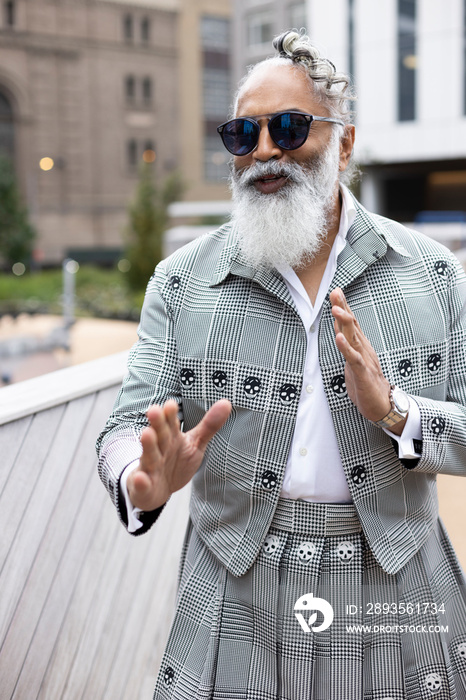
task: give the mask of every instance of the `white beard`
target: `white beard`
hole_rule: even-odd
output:
[[[332,218],[339,173],[339,135],[336,131],[326,150],[304,166],[294,163],[281,163],[277,161],[259,162],[239,172],[232,168],[230,182],[234,207],[232,219],[237,228],[241,250],[247,261],[255,267],[263,266],[270,269],[279,265],[287,264],[295,269],[303,267],[313,259],[324,243]],[[275,193],[263,194],[254,187],[254,181],[268,175],[285,175],[288,179],[287,183]]]

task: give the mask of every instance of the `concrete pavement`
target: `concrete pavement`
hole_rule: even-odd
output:
[[[137,339],[137,323],[104,319],[86,318],[78,318],[70,331],[70,352],[60,349],[47,353],[41,352],[14,358],[0,358],[1,375],[9,373],[13,382],[22,381],[52,371],[129,349]],[[47,337],[52,331],[63,324],[62,316],[49,316],[45,315],[31,316],[22,314],[15,320],[7,316],[0,318],[0,342],[11,338],[32,337],[39,339]]]

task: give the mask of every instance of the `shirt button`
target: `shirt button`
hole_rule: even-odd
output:
[[[315,331],[315,326],[313,323],[310,327],[310,329],[309,329],[311,333],[314,333]]]
[[[314,391],[314,387],[311,385],[307,385],[306,387],[306,391],[308,394],[312,394]]]
[[[302,447],[301,449],[300,447],[299,454],[302,456],[306,456],[307,454],[307,449],[304,447]]]

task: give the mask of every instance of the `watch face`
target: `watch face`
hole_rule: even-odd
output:
[[[404,414],[408,412],[410,406],[409,402],[409,398],[405,392],[400,389],[395,388],[392,394],[396,409],[401,413]]]

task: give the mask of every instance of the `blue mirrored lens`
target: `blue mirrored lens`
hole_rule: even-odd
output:
[[[269,123],[269,132],[274,142],[281,148],[288,150],[293,150],[299,148],[306,141],[309,131],[310,123],[304,115],[293,113],[283,113],[273,117]]]
[[[238,156],[245,155],[253,150],[257,143],[259,130],[257,125],[253,122],[245,119],[237,119],[228,123],[224,128],[222,132],[222,136],[225,147],[233,154]]]

